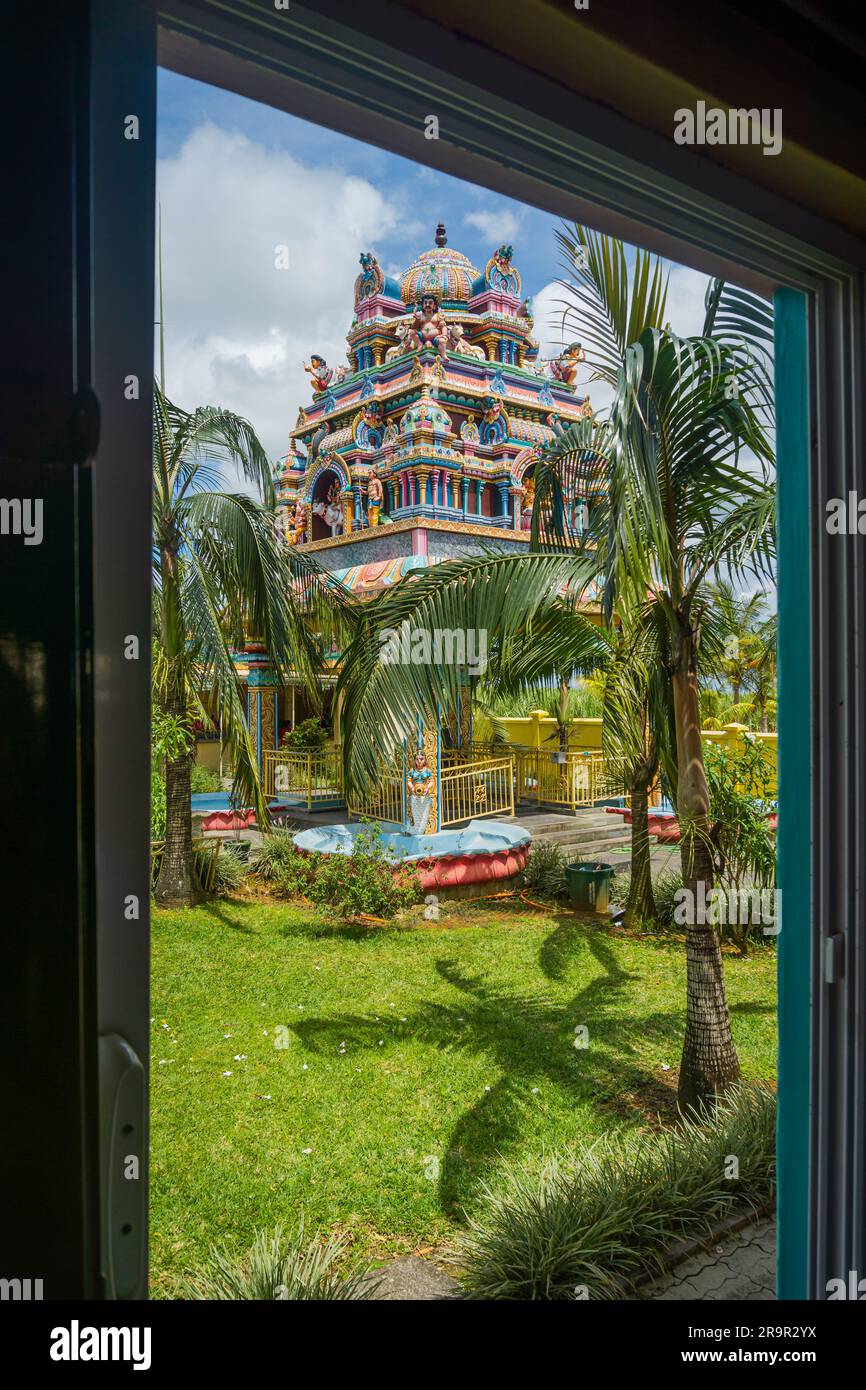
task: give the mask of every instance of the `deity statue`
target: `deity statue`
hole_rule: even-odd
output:
[[[427,759],[423,750],[418,749],[414,758],[414,765],[407,772],[407,786],[410,814],[410,833],[420,836],[425,834],[431,811],[433,787],[433,775],[427,764]]]
[[[482,444],[488,444],[499,443],[508,436],[508,424],[507,417],[504,413],[502,400],[490,395],[484,398],[482,409],[482,422],[480,432]]]
[[[512,246],[508,244],[502,244],[493,254],[486,267],[485,273],[487,282],[493,289],[509,294],[516,295],[520,293],[521,285],[521,278],[518,270],[512,264],[514,251]]]
[[[481,360],[486,360],[484,350],[480,345],[472,345],[464,336],[463,324],[451,323],[447,325],[448,347],[453,352],[469,356]]]
[[[407,340],[411,348],[418,350],[427,346],[434,346],[443,360],[447,353],[447,328],[444,317],[439,307],[438,297],[431,293],[425,293],[421,299],[420,306],[416,307],[407,335]]]
[[[379,525],[379,514],[384,502],[384,492],[382,483],[374,466],[368,482],[368,504],[367,511],[368,523],[371,527]]]
[[[364,406],[354,420],[353,430],[356,443],[362,448],[369,451],[381,448],[384,432],[384,407],[380,401],[373,400]]]
[[[520,530],[525,531],[531,531],[534,502],[535,482],[534,477],[530,476],[523,482],[523,494],[520,518]]]
[[[578,367],[586,358],[586,354],[579,342],[574,342],[564,349],[558,358],[552,359],[549,364],[551,373],[554,379],[566,385],[572,386],[576,378]]]
[[[343,505],[339,484],[335,479],[328,488],[325,502],[318,502],[313,505],[313,512],[322,517],[325,523],[330,528],[332,539],[343,533]]]
[[[287,544],[292,545],[302,544],[306,529],[306,510],[301,500],[297,498],[293,507],[288,508],[287,519]]]
[[[460,427],[460,435],[465,444],[476,445],[480,442],[480,435],[477,423],[473,416],[468,416],[463,422]]]
[[[362,268],[361,273],[355,281],[354,292],[355,303],[358,304],[380,292],[384,284],[384,276],[374,253],[362,252],[359,259]]]
[[[304,369],[311,377],[314,394],[324,392],[330,384],[334,374],[332,369],[328,368],[325,358],[312,353],[309,366],[305,361],[303,365]]]

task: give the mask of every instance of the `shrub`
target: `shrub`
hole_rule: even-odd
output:
[[[220,779],[218,775],[203,765],[195,763],[191,766],[190,775],[191,793],[205,793],[220,791]]]
[[[229,842],[224,842],[215,862],[213,885],[213,891],[217,893],[235,890],[241,886],[246,876],[247,866],[230,846]]]
[[[301,750],[313,750],[323,747],[328,741],[328,732],[317,718],[309,718],[296,725],[294,729],[285,733],[282,738],[281,743],[282,748]]]
[[[567,892],[564,874],[564,870],[568,860],[561,848],[549,842],[540,841],[532,846],[523,874],[523,882],[526,888],[540,894],[554,897],[565,896]]]
[[[662,1255],[675,1240],[701,1237],[735,1208],[759,1210],[773,1195],[775,1166],[775,1098],[761,1088],[739,1088],[698,1120],[681,1120],[678,1127],[656,1134],[621,1132],[603,1138],[582,1152],[551,1157],[539,1167],[509,1166],[502,1192],[485,1191],[485,1208],[463,1243],[467,1284],[472,1298],[523,1300],[573,1300],[584,1287],[591,1299],[620,1299],[642,1275],[662,1267]],[[739,1176],[727,1178],[729,1155],[739,1158]]]
[[[676,894],[684,886],[680,870],[665,870],[654,880],[653,889],[656,906],[656,920],[659,926],[670,929],[674,924],[674,913],[676,906]]]
[[[250,856],[250,871],[258,877],[266,881],[275,878],[280,867],[284,865],[291,865],[297,860],[303,858],[293,844],[293,832],[278,827],[265,836],[261,844],[254,848]]]
[[[151,801],[150,832],[152,840],[161,840],[165,838],[166,822],[166,791],[164,779],[156,767],[151,768]]]
[[[400,909],[419,901],[422,896],[419,875],[408,865],[395,874],[381,842],[381,834],[378,824],[374,823],[358,834],[351,856],[334,854],[321,857],[309,886],[309,896],[320,906],[335,909],[343,917],[367,914],[389,919]]]
[[[206,1265],[186,1281],[184,1296],[194,1300],[290,1300],[297,1301],[370,1299],[379,1283],[365,1268],[343,1276],[336,1267],[347,1246],[346,1237],[331,1237],[323,1243],[317,1234],[305,1240],[303,1220],[296,1235],[285,1237],[280,1226],[271,1233],[259,1232],[250,1251],[245,1256],[235,1257],[213,1246]]]
[[[674,912],[677,904],[675,898],[677,891],[682,888],[682,876],[678,870],[664,870],[653,880],[653,891],[656,908],[655,922],[658,927],[668,929],[674,926]],[[610,900],[618,906],[625,907],[628,899],[631,878],[630,871],[614,874],[611,886]]]

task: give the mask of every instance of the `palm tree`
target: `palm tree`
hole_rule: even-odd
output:
[[[724,653],[717,674],[729,684],[731,692],[731,702],[735,707],[740,703],[741,693],[750,686],[750,677],[756,657],[756,640],[765,604],[765,593],[760,590],[747,594],[738,593],[729,580],[721,578],[716,582],[708,586],[709,595],[718,614],[724,640]]]
[[[203,694],[220,704],[223,733],[234,759],[234,802],[257,807],[259,824],[267,824],[267,813],[231,650],[241,648],[248,634],[263,638],[279,678],[293,668],[301,674],[314,697],[319,656],[311,621],[326,621],[332,604],[314,566],[286,549],[274,534],[274,488],[267,457],[250,423],[221,407],[204,406],[189,413],[170,403],[156,383],[154,395],[153,484],[153,591],[154,699],[160,711],[188,734],[165,760],[166,808],[165,848],[155,896],[164,903],[189,903],[194,897],[190,778],[192,756],[191,717],[206,717]],[[220,490],[222,464],[233,464],[262,495],[262,503],[246,493]]]
[[[571,270],[574,314],[582,322],[588,315],[593,333],[582,332],[593,372],[615,391],[604,450],[609,460],[609,486],[589,511],[589,523],[578,544],[596,554],[604,585],[603,612],[609,617],[624,601],[650,625],[666,629],[676,731],[676,808],[682,831],[682,875],[693,905],[713,885],[708,792],[703,760],[698,681],[698,655],[708,610],[703,587],[722,572],[769,574],[773,555],[774,492],[767,479],[772,455],[763,424],[772,408],[766,344],[772,341],[771,308],[754,296],[712,282],[707,293],[704,334],[682,339],[663,323],[664,301],[643,290],[658,283],[659,269],[644,252],[637,252],[630,294],[623,250],[609,239],[579,228],[560,237]],[[719,939],[712,925],[695,921],[687,929],[687,1016],[679,1086],[680,1105],[693,1108],[709,1101],[739,1077],[739,1065],[730,1028]],[[573,485],[575,461],[560,439],[535,474],[539,536],[556,543],[562,540],[557,503]],[[740,456],[748,449],[751,459],[748,471]]]

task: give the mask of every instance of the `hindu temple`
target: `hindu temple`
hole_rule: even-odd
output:
[[[575,381],[583,352],[576,342],[551,360],[542,360],[533,332],[533,315],[510,244],[498,247],[481,271],[449,244],[443,224],[438,225],[432,247],[418,254],[398,280],[385,275],[372,252],[361,253],[345,361],[331,365],[315,353],[307,364],[312,398],[299,409],[289,451],[277,477],[286,541],[314,553],[318,564],[358,595],[371,594],[439,560],[476,552],[493,540],[502,549],[527,547],[532,509],[533,469],[540,449],[562,428],[591,412],[589,398],[577,395]]]

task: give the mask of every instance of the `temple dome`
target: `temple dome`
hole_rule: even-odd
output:
[[[478,271],[466,256],[445,244],[444,229],[439,226],[436,247],[419,254],[403,274],[400,285],[401,296],[404,303],[410,305],[418,301],[424,293],[435,293],[443,307],[449,304],[465,304],[469,300]]]

